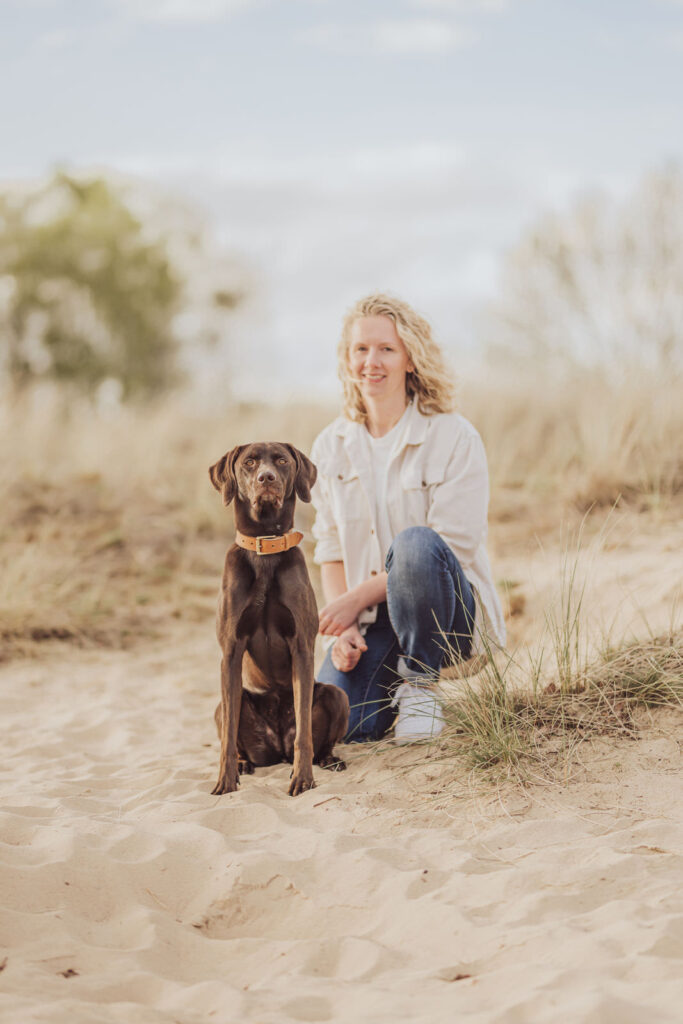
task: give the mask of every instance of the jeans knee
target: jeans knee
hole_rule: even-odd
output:
[[[431,556],[438,553],[444,543],[438,533],[429,527],[423,526],[412,526],[401,531],[394,539],[387,555],[386,564],[387,571],[393,566],[399,567],[403,570],[424,569],[425,562]]]

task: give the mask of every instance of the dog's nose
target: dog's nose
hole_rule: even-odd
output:
[[[266,469],[261,469],[257,476],[257,481],[262,484],[266,483],[270,483],[274,482],[276,478],[275,474],[272,470]]]

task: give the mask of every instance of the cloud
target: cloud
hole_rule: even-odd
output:
[[[118,0],[118,4],[132,20],[151,22],[186,23],[208,23],[221,21],[246,8],[254,5],[255,0],[142,0]]]
[[[380,52],[399,54],[451,52],[469,44],[474,40],[471,33],[443,21],[423,19],[412,19],[403,21],[390,21],[377,23],[374,27],[376,45]]]
[[[76,30],[70,29],[56,29],[44,33],[36,38],[34,45],[37,50],[46,51],[56,51],[64,49],[78,42],[81,35]]]
[[[683,52],[683,32],[678,32],[664,38],[664,43],[668,48],[679,52]],[[683,0],[680,1],[683,3]]]
[[[432,55],[449,53],[469,45],[476,39],[473,33],[443,20],[420,18],[378,21],[361,27],[330,24],[315,26],[300,32],[297,38],[301,42],[341,53],[354,55],[373,53],[398,56]]]
[[[225,186],[270,189],[301,187],[305,195],[310,189],[337,194],[356,188],[378,187],[382,191],[394,185],[422,187],[425,182],[434,183],[459,171],[467,157],[460,146],[446,142],[423,141],[409,144],[370,147],[364,146],[342,154],[334,152],[274,158],[270,152],[251,151],[245,146],[212,147],[204,153],[179,151],[175,156],[160,158],[151,156],[117,157],[113,162],[128,173],[150,177],[159,176],[192,175],[201,166],[211,166],[214,178]],[[103,167],[113,159],[104,153],[101,158]]]
[[[481,13],[496,13],[507,9],[510,5],[510,0],[410,0],[412,7],[434,9],[460,14]]]

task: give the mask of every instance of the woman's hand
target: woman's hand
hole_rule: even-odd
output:
[[[331,651],[331,659],[333,664],[338,671],[349,672],[357,665],[363,652],[368,649],[356,623],[355,623],[342,633],[335,642]]]
[[[366,605],[360,603],[358,595],[353,589],[342,594],[330,602],[319,613],[319,630],[321,634],[340,637],[350,626],[355,626],[359,615]]]

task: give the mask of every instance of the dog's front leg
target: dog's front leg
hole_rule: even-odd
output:
[[[237,741],[241,703],[242,681],[242,662],[245,646],[244,642],[234,642],[226,645],[221,664],[221,700],[222,704],[221,727],[221,750],[218,780],[212,792],[215,796],[236,791],[239,785]]]
[[[313,776],[312,708],[314,681],[314,667],[312,651],[307,647],[296,644],[292,649],[292,675],[295,717],[295,733],[293,767],[289,795],[295,796],[315,787]]]

